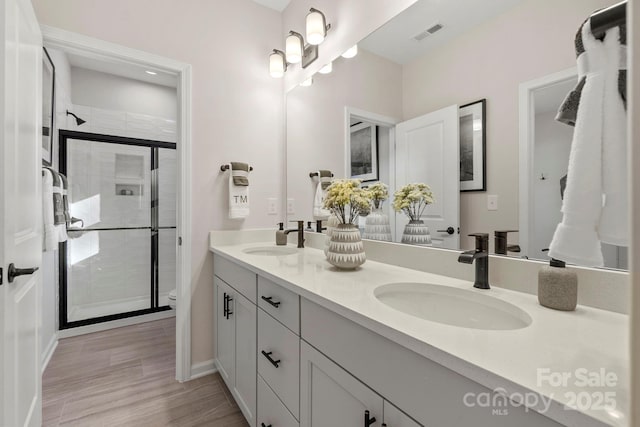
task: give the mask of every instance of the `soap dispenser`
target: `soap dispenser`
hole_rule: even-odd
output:
[[[284,222],[279,222],[281,223],[278,223],[279,228],[276,232],[276,245],[286,245],[287,243],[287,236],[285,233],[284,226]]]
[[[538,299],[540,304],[546,307],[558,310],[567,311],[571,311],[575,310],[577,303],[577,294],[578,280],[576,272],[566,268],[566,263],[553,257],[548,266],[542,267],[538,273]]]

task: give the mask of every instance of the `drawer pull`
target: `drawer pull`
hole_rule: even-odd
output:
[[[226,319],[227,317],[227,309],[228,311],[227,302],[227,296],[228,298],[226,291],[223,295],[223,315]]]
[[[376,418],[374,417],[370,417],[370,412],[367,410],[365,410],[364,417],[364,427],[368,427],[372,425],[372,424],[376,422]]]
[[[261,296],[261,300],[262,299],[271,305],[276,308],[278,308],[281,303],[280,301],[273,301],[272,298],[274,297],[269,297]]]
[[[281,363],[281,360],[274,360],[271,356],[272,352],[265,352],[263,349],[261,352],[264,357],[266,357],[269,362],[276,368],[278,368],[280,363]]]
[[[268,426],[263,423],[261,423],[261,427],[272,427],[272,426],[270,423]]]

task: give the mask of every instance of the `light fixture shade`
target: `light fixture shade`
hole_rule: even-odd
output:
[[[329,62],[329,63],[322,67],[319,71],[319,73],[324,74],[328,74],[332,72],[332,62]]]
[[[313,77],[309,77],[309,78],[305,80],[301,83],[300,84],[301,87],[308,87],[312,85],[313,83]]]
[[[344,58],[348,58],[346,59],[352,58],[356,56],[358,52],[358,45],[356,44],[343,53],[342,56]]]
[[[324,40],[326,35],[327,27],[326,20],[324,14],[317,9],[311,8],[309,13],[306,17],[306,38],[309,44],[316,45],[321,44]]]
[[[287,62],[293,64],[301,62],[303,53],[304,43],[302,35],[294,31],[290,31],[289,35],[287,36],[285,46],[286,58]]]
[[[280,51],[281,50],[274,49],[272,53],[270,54],[269,59],[269,69],[271,77],[278,78],[282,78],[286,70],[286,63],[285,56],[284,52]]]

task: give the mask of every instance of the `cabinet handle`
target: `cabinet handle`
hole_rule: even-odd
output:
[[[227,306],[226,315],[226,319],[229,319],[229,317],[232,313],[233,315],[233,311],[231,311],[230,306],[230,302],[234,299],[229,296],[227,296]]]
[[[227,296],[226,292],[224,292],[223,297],[223,315],[226,319],[227,317],[227,311],[228,309],[227,304],[227,300],[228,296]]]
[[[272,426],[270,423],[268,426],[263,423],[261,423],[261,427],[272,427]]]
[[[368,427],[372,425],[372,424],[376,422],[376,418],[374,417],[370,417],[370,412],[367,410],[365,410],[364,417],[364,427]]]
[[[261,352],[264,357],[266,357],[269,362],[276,368],[278,368],[280,363],[281,363],[281,360],[274,360],[271,356],[272,352],[265,352],[263,349]]]
[[[265,301],[271,305],[276,308],[278,308],[281,303],[282,302],[277,301],[273,301],[271,296],[269,297],[261,296],[261,299]]]

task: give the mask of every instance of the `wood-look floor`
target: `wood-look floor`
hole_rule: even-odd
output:
[[[215,374],[183,383],[175,381],[175,319],[171,318],[61,340],[43,376],[43,426],[194,426],[243,427],[247,424],[220,376]]]

